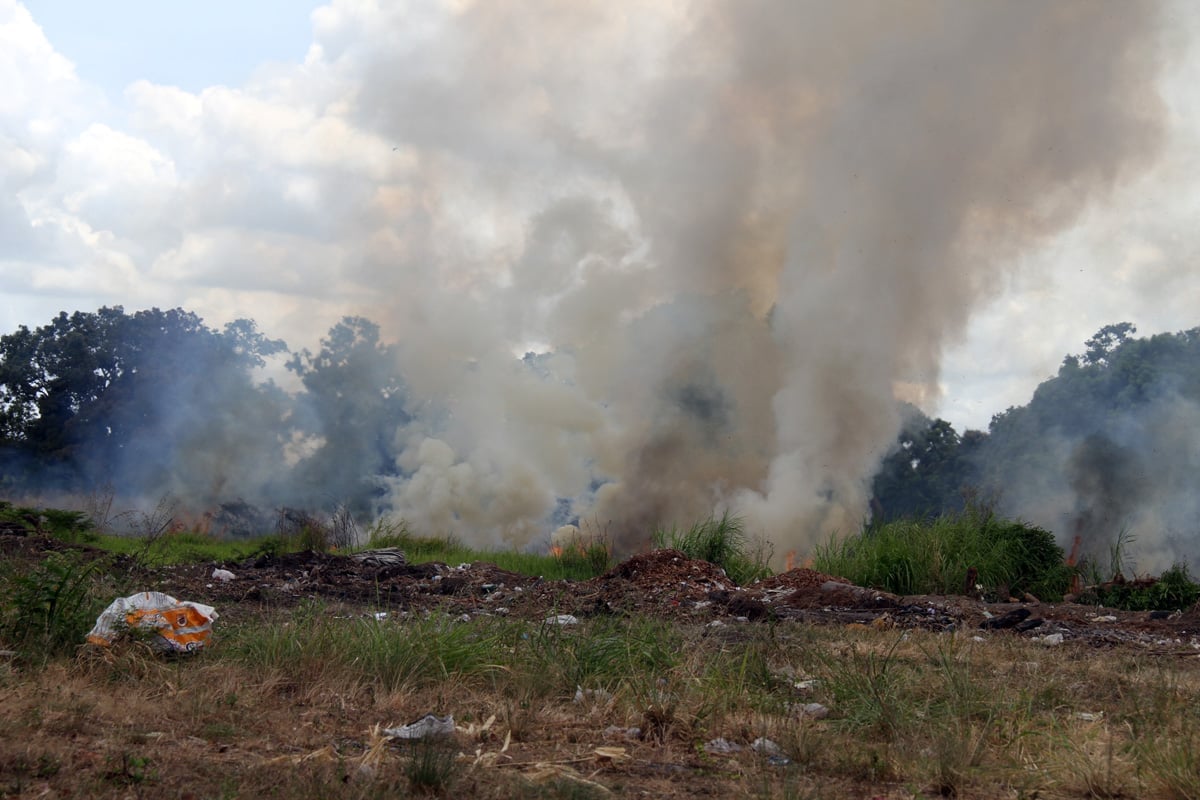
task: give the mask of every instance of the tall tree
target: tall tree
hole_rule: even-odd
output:
[[[264,337],[248,319],[229,324],[223,333],[207,327],[197,315],[180,309],[139,311],[129,316],[118,305],[90,313],[60,314],[49,324],[31,331],[26,326],[0,338],[0,441],[7,455],[7,482],[54,480],[68,489],[104,481],[121,482],[120,490],[131,493],[168,489],[193,491],[200,483],[219,493],[224,484],[244,482],[250,471],[245,459],[277,458],[281,448],[280,425],[284,410],[281,393],[270,384],[257,384],[251,372],[268,357],[287,349],[282,342]]]
[[[306,349],[293,356],[286,366],[301,378],[306,392],[300,400],[299,426],[319,443],[315,451],[298,465],[297,473],[308,502],[345,504],[357,511],[369,511],[378,488],[375,482],[378,475],[395,473],[396,432],[411,419],[406,410],[406,393],[394,346],[382,343],[378,325],[362,317],[346,317],[332,328],[315,355]]]

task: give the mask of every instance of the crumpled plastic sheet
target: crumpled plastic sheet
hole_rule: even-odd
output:
[[[154,632],[151,644],[160,650],[179,653],[191,653],[203,648],[211,636],[213,621],[220,617],[212,606],[188,601],[180,601],[165,593],[149,591],[114,600],[98,617],[95,625],[87,636],[87,641],[93,645],[108,646],[123,633],[132,629]]]

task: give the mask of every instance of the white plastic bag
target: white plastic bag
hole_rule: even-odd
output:
[[[130,630],[145,630],[154,632],[153,644],[164,651],[190,653],[201,649],[211,637],[212,623],[219,616],[213,607],[193,602],[180,601],[161,592],[142,592],[128,597],[115,599],[101,614],[86,639],[89,643],[107,647],[123,632]]]

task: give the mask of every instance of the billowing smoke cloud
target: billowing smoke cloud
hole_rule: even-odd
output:
[[[395,510],[408,516],[521,538],[538,529],[558,497],[572,497],[576,515],[615,523],[624,537],[644,536],[648,525],[731,507],[784,548],[807,547],[823,531],[855,527],[865,513],[865,481],[898,426],[896,395],[918,400],[936,391],[940,354],[1024,252],[1071,222],[1091,201],[1150,160],[1159,145],[1156,18],[1153,7],[1139,5],[918,3],[665,4],[649,9],[612,4],[467,4],[420,20],[425,37],[410,46],[370,54],[354,113],[358,122],[419,153],[407,192],[429,215],[402,214],[405,227],[366,251],[367,268],[401,299],[379,309],[406,348],[404,365],[416,391],[453,397],[456,407],[439,428],[401,443],[414,478],[395,481]],[[527,341],[555,352],[545,376],[513,366],[511,352]]]
[[[1071,430],[1036,431],[1036,438],[1013,461],[1003,464],[998,474],[1000,511],[1057,532],[1060,543],[1097,567],[1101,574],[1113,567],[1124,569],[1128,578],[1135,574],[1156,574],[1192,556],[1200,526],[1200,500],[1195,489],[1195,477],[1200,471],[1200,454],[1194,433],[1200,423],[1200,404],[1178,392],[1173,376],[1141,387],[1148,398],[1123,410],[1097,414],[1083,411]],[[1114,550],[1121,563],[1113,563]]]
[[[783,549],[805,549],[830,529],[852,530],[866,514],[866,482],[899,427],[898,403],[936,396],[941,354],[1022,257],[1155,158],[1161,139],[1157,80],[1162,52],[1156,3],[777,2],[429,2],[382,4],[338,0],[314,13],[314,44],[303,66],[265,75],[243,91],[216,87],[199,95],[139,83],[128,91],[139,131],[192,168],[154,171],[159,212],[172,236],[142,259],[156,280],[287,293],[269,307],[234,309],[290,343],[316,319],[351,311],[377,320],[395,349],[413,417],[395,436],[396,472],[382,476],[380,505],[425,531],[454,533],[470,541],[526,543],[568,520],[593,521],[630,547],[644,541],[654,523],[683,523],[728,507]],[[116,240],[137,233],[110,219]],[[376,386],[346,384],[341,392],[376,392]],[[197,291],[214,308],[226,297]],[[88,200],[104,206],[102,186]]]

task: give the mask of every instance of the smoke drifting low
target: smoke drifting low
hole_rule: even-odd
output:
[[[866,515],[867,482],[900,426],[899,401],[935,399],[942,353],[1027,253],[1075,222],[1082,212],[1153,161],[1161,146],[1163,113],[1156,89],[1162,53],[1158,4],[1137,2],[971,3],[931,0],[872,2],[422,2],[375,5],[339,0],[314,13],[314,45],[302,69],[258,86],[262,103],[295,101],[287,124],[247,145],[275,155],[269,169],[217,147],[191,189],[224,191],[199,222],[220,232],[225,213],[259,219],[264,233],[250,245],[227,231],[207,246],[191,233],[154,263],[160,274],[184,274],[216,252],[223,273],[272,274],[299,296],[306,286],[349,285],[323,309],[377,320],[404,388],[404,423],[386,440],[338,448],[335,424],[299,449],[322,455],[321,476],[355,475],[369,452],[379,511],[405,517],[415,530],[452,533],[471,543],[528,543],[570,520],[594,522],[628,548],[646,541],[650,529],[731,509],[783,551],[805,550],[830,530],[853,531]],[[216,91],[195,98],[139,84],[140,115],[182,149],[191,141],[166,103],[224,136],[244,98]],[[350,407],[378,408],[376,371],[339,374],[338,393],[375,398]],[[306,145],[350,141],[353,152],[327,153],[309,175],[296,174]],[[309,324],[302,311],[274,310],[294,328]],[[277,184],[265,193],[246,188],[258,174]],[[295,224],[313,241],[301,248],[286,231]]]

